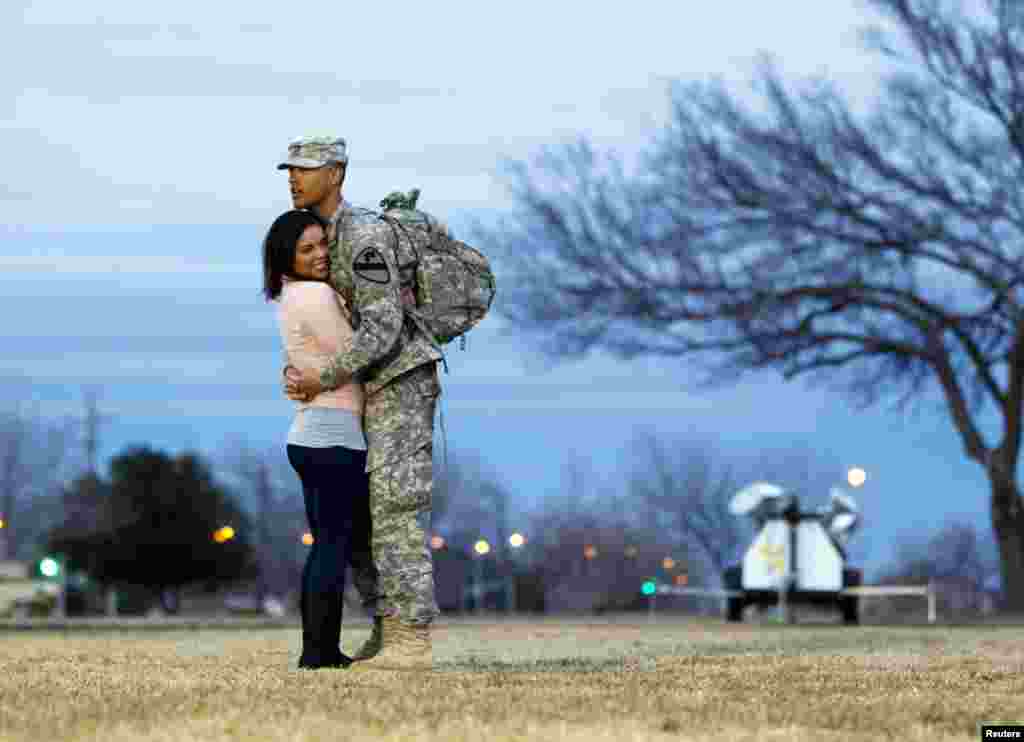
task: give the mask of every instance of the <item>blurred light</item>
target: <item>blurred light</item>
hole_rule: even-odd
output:
[[[490,544],[485,540],[481,539],[476,542],[474,546],[474,549],[476,553],[482,556],[488,554],[490,550]]]
[[[521,534],[517,532],[512,534],[509,538],[509,542],[512,547],[517,548],[522,547],[525,543],[525,537]]]
[[[625,552],[625,556],[629,558],[633,558],[637,556],[638,550],[636,546],[631,545],[626,547]]]
[[[867,476],[866,471],[860,467],[851,467],[847,473],[847,480],[850,485],[855,488],[862,486],[866,482]]]
[[[230,526],[223,526],[215,531],[213,535],[214,542],[223,543],[235,537],[235,530]]]
[[[302,543],[307,546],[310,546],[314,544],[314,539],[313,535],[309,532],[304,532],[301,538]]]
[[[656,591],[656,584],[653,580],[649,580],[642,583],[641,590],[642,594],[647,596],[654,595]]]
[[[0,529],[4,528],[6,525],[6,523],[4,519],[2,518],[0,518]]]
[[[596,547],[592,545],[586,545],[584,549],[584,557],[589,560],[596,558],[598,554],[598,551]]]
[[[39,570],[42,575],[49,578],[56,577],[60,571],[59,563],[53,557],[46,557],[40,561]]]
[[[662,563],[663,568],[666,570],[672,570],[676,565],[675,560],[670,557],[665,557]]]
[[[442,536],[438,535],[433,535],[430,540],[430,545],[432,549],[437,550],[444,548],[445,544],[445,540]]]
[[[684,586],[688,584],[688,576],[686,573],[682,573],[675,576],[674,581],[677,586]]]

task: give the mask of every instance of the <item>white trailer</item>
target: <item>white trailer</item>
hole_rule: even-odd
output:
[[[860,519],[854,500],[836,488],[832,490],[829,507],[817,512],[801,512],[796,497],[771,484],[755,483],[737,493],[730,504],[731,513],[755,518],[759,531],[740,562],[723,570],[723,586],[729,596],[726,602],[726,618],[730,621],[742,621],[745,607],[752,605],[760,606],[779,605],[787,621],[791,618],[790,607],[795,604],[834,606],[847,624],[857,624],[859,620],[859,596],[853,588],[860,588],[863,579],[861,570],[848,566],[845,544]]]

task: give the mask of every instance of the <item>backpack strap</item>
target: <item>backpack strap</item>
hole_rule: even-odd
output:
[[[447,375],[449,371],[446,356],[440,343],[426,327],[424,321],[417,311],[407,306],[403,303],[403,311],[413,322],[435,349],[440,353],[443,367]],[[395,235],[396,245],[401,241],[396,227],[404,233],[418,264],[420,259],[414,242],[401,222],[382,213],[379,217],[388,224]],[[399,264],[399,255],[395,249],[395,257],[396,265]]]
[[[419,313],[406,306],[403,301],[403,313],[410,318],[417,327],[440,354],[445,373],[449,373],[446,357],[443,348],[433,335],[427,329]],[[397,191],[381,201],[381,207],[386,209],[390,206],[407,206],[414,209],[419,193],[419,189],[413,189],[403,204],[400,200],[404,195]],[[396,227],[401,229],[405,236],[418,264],[420,258],[414,242],[400,220],[396,220],[381,213],[380,218],[391,226],[397,245],[400,239]],[[445,396],[443,394],[438,403],[438,412],[443,443],[445,476],[449,474],[448,451],[446,429],[444,415]],[[399,257],[396,250],[395,255],[396,265],[399,264]],[[461,338],[464,347],[465,336]]]

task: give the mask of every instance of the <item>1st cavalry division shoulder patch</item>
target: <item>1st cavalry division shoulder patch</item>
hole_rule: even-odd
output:
[[[353,266],[354,273],[364,279],[374,283],[383,284],[389,283],[391,278],[388,266],[383,256],[376,247],[370,246],[360,251],[356,257]]]

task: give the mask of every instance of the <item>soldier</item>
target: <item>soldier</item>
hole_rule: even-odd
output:
[[[311,209],[327,221],[332,284],[351,308],[354,333],[351,344],[322,369],[286,369],[285,389],[290,398],[300,400],[355,378],[365,385],[364,431],[367,437],[373,553],[378,572],[378,612],[373,633],[381,642],[381,652],[362,665],[387,669],[430,669],[433,663],[429,626],[439,612],[435,601],[432,558],[426,539],[431,514],[433,419],[441,389],[436,366],[441,354],[406,317],[401,304],[410,297],[414,267],[399,275],[400,246],[393,230],[373,212],[352,208],[341,196],[348,160],[345,139],[331,136],[297,138],[289,145],[287,158],[277,168],[287,170],[294,208]]]

